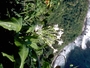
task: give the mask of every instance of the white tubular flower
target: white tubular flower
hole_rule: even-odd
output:
[[[52,45],[53,44],[48,45],[53,49],[54,49]]]
[[[58,38],[56,39],[60,39],[62,34],[65,32],[60,31],[56,34],[58,34],[56,37]]]
[[[59,30],[58,24],[57,24],[55,25],[54,26],[54,30],[57,30],[55,31]]]
[[[38,35],[42,34],[42,29],[43,25],[36,25],[35,30],[36,34],[38,34]]]
[[[51,43],[49,46],[53,49],[53,53],[56,53],[58,50],[53,47]]]
[[[53,53],[55,53],[59,50],[56,49],[54,49]]]
[[[44,25],[38,26],[40,25],[36,25],[35,30],[36,31],[41,30],[43,26]]]
[[[61,29],[58,33],[59,36],[60,34],[60,36],[65,32],[62,32]]]
[[[58,40],[59,39],[60,39],[61,36],[56,36]]]
[[[63,41],[61,40],[62,41],[58,41],[58,45],[62,45]]]
[[[35,31],[38,31],[39,30],[39,26],[37,25],[36,24]]]

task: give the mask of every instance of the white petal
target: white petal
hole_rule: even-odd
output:
[[[60,41],[58,41],[58,45],[60,45],[64,42],[62,40]]]
[[[56,49],[54,49],[53,53],[55,53],[59,50]]]
[[[58,24],[57,24],[55,25],[54,26],[54,30],[59,30]]]
[[[53,26],[58,28],[58,24],[56,24]]]
[[[57,36],[57,39],[60,39],[61,36]]]
[[[54,31],[55,29],[56,31],[60,29],[56,27],[54,27]]]
[[[62,32],[61,30],[57,33],[60,35],[61,35],[65,32]]]
[[[43,26],[43,25],[38,26],[40,25],[36,25],[35,30],[36,31],[41,30]]]

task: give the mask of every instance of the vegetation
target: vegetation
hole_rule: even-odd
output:
[[[53,27],[53,25],[58,24],[60,28],[64,29],[64,33],[62,37],[62,39],[64,42],[63,46],[74,40],[81,32],[83,25],[83,21],[85,17],[87,10],[87,2],[84,0],[1,0],[0,4],[0,8],[2,8],[0,11],[0,64],[1,62],[0,67],[3,68],[41,68],[50,68],[50,65],[52,61],[53,56],[54,57],[52,45],[58,49],[58,47],[62,47],[57,44],[57,41],[56,36],[58,31],[55,31]],[[37,27],[39,28],[36,28]]]
[[[82,28],[84,23],[84,19],[86,15],[87,11],[88,5],[87,1],[83,0],[72,0],[74,1],[70,0],[61,0],[63,1],[59,4],[61,5],[57,7],[59,8],[54,9],[57,10],[53,12],[56,12],[50,16],[49,20],[48,20],[50,24],[58,23],[59,24],[61,28],[63,28],[65,33],[64,33],[62,37],[63,39],[63,41],[65,41],[64,45],[68,43],[73,41],[77,36],[81,34]]]

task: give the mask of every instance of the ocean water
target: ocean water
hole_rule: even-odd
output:
[[[71,43],[63,49],[63,50],[56,59],[55,61],[54,68],[59,65],[60,66],[62,67],[60,68],[71,68],[75,67],[76,68],[90,68],[90,37],[86,43],[86,47],[88,47],[86,49],[82,49],[80,45],[82,43],[81,40],[82,42],[82,37],[79,36],[75,41],[75,42]],[[74,66],[72,67],[70,67],[71,64]],[[76,42],[77,44],[74,43]]]
[[[72,68],[74,67],[81,68],[90,68],[90,41],[86,41],[88,42],[86,44],[87,48],[83,50],[83,49],[79,47],[75,47],[74,49],[70,51],[68,55],[67,60],[65,63],[64,68],[70,68],[71,63],[73,66]]]

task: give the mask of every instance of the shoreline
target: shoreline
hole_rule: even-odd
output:
[[[66,61],[66,58],[67,58],[67,53],[66,56],[61,53],[64,53],[66,50],[68,46],[70,47],[71,44],[76,45],[72,47],[75,47],[78,42],[78,40],[83,39],[84,36],[85,35],[85,32],[87,28],[86,28],[87,27],[87,15],[89,11],[89,7],[90,7],[90,0],[88,0],[89,1],[89,4],[88,5],[89,5],[88,10],[85,19],[84,19],[84,23],[83,24],[81,35],[76,38],[74,41],[68,44],[67,46],[64,47],[63,49],[62,48],[54,58],[51,65],[52,68],[55,68],[55,66],[57,66],[58,64],[57,65],[55,63],[60,61],[57,61],[57,59],[59,56],[63,56],[65,61]],[[81,48],[83,47],[81,45],[78,45]],[[70,51],[75,48],[72,48],[71,50],[68,51]],[[60,67],[63,68],[63,66]],[[70,53],[68,52],[68,53]],[[79,38],[80,37],[80,38]],[[68,48],[69,49],[69,48]]]

